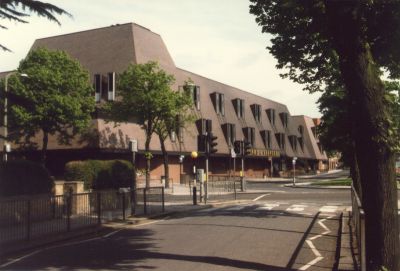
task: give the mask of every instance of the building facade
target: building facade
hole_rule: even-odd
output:
[[[131,64],[145,63],[149,61],[157,61],[162,69],[176,78],[173,88],[179,91],[187,80],[191,79],[195,85],[192,90],[194,104],[193,113],[196,117],[197,121],[176,133],[172,133],[165,144],[170,156],[170,176],[174,182],[182,182],[182,175],[190,175],[194,164],[199,168],[204,168],[204,153],[200,152],[198,159],[192,159],[190,153],[198,150],[198,136],[206,133],[207,127],[211,128],[213,135],[217,137],[217,152],[210,159],[210,174],[233,174],[233,167],[236,163],[236,175],[241,169],[239,159],[233,161],[232,152],[236,140],[244,140],[251,143],[250,155],[245,159],[244,175],[248,177],[263,177],[282,174],[291,170],[293,157],[297,157],[296,171],[307,171],[328,170],[327,157],[318,140],[316,128],[318,124],[317,120],[304,116],[291,116],[287,106],[179,68],[175,65],[160,35],[134,23],[130,23],[35,40],[32,48],[45,47],[49,49],[66,51],[70,56],[76,59],[88,70],[93,81],[95,92],[93,96],[97,103],[115,99],[118,94],[115,82],[117,76]],[[93,118],[91,132],[75,140],[71,146],[60,146],[53,137],[49,141],[48,166],[57,176],[62,171],[65,163],[71,160],[96,159],[112,159],[116,158],[131,159],[131,154],[128,149],[129,140],[136,139],[138,143],[137,163],[139,170],[145,168],[145,161],[143,157],[145,138],[144,132],[137,123],[122,123],[117,126],[104,120],[96,113]],[[151,178],[159,180],[163,173],[160,145],[157,137],[153,136],[150,147],[153,154]],[[37,143],[40,148],[40,134]]]

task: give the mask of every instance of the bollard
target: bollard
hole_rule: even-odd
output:
[[[193,205],[197,205],[197,191],[196,186],[193,186]]]

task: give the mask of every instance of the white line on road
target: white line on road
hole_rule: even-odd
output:
[[[264,204],[264,205],[257,208],[254,210],[272,210],[274,208],[279,206],[279,204],[275,203],[266,203],[268,204]]]
[[[295,205],[292,205],[288,208],[285,210],[288,211],[295,212],[304,211],[305,208],[309,206],[305,205],[299,205],[293,204]]]
[[[268,195],[271,195],[269,194],[266,194],[262,195],[252,200],[255,201],[256,201]]]
[[[324,206],[319,209],[320,212],[323,213],[333,213],[337,211],[338,207],[339,206],[333,206],[327,205],[329,206]]]
[[[41,252],[52,249],[81,244],[93,241],[107,238],[125,229],[135,227],[143,226],[153,224],[167,219],[168,217],[165,218],[160,220],[151,221],[146,223],[145,223],[133,225],[129,225],[117,230],[111,232],[105,235],[89,239],[77,241],[72,242],[58,245],[56,245],[41,249],[39,249],[28,254],[12,260],[1,265],[0,264],[0,268],[2,268],[6,267],[30,257],[35,255]]]
[[[310,267],[314,265],[318,262],[322,260],[324,258],[320,253],[315,247],[312,241],[325,235],[331,232],[329,228],[322,222],[324,222],[328,219],[330,219],[334,217],[335,216],[330,216],[322,220],[321,218],[318,222],[318,223],[325,231],[322,233],[318,235],[311,237],[306,240],[306,242],[311,249],[314,254],[315,254],[316,258],[311,261],[305,265],[299,268],[298,270],[306,270]]]
[[[239,211],[245,208],[247,206],[239,205],[237,206],[230,207],[228,208],[222,210],[224,211]]]

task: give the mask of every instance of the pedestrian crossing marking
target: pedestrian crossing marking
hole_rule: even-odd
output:
[[[306,205],[298,205],[294,204],[296,205],[291,205],[290,207],[286,209],[286,211],[295,212],[303,211],[306,207],[309,207]]]
[[[230,207],[224,210],[233,211],[239,211],[245,208],[247,206],[243,206],[239,205],[240,206],[236,206]]]
[[[279,206],[279,204],[275,203],[270,203],[268,204],[269,203],[265,204],[262,206],[257,207],[255,210],[272,210],[274,208]]]
[[[323,213],[333,213],[337,211],[338,207],[339,206],[326,205],[328,206],[324,206],[319,209],[320,212]]]

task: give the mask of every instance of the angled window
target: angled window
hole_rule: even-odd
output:
[[[254,117],[256,121],[256,122],[261,123],[261,105],[257,104],[253,104],[250,106]]]
[[[285,148],[285,134],[283,133],[277,133],[275,134],[276,138],[276,139],[280,148],[280,149],[284,150]]]
[[[237,116],[239,119],[243,119],[245,114],[244,113],[244,109],[245,101],[242,99],[237,98],[237,99],[232,100],[233,105]]]
[[[198,134],[201,135],[205,135],[210,132],[212,132],[212,120],[208,119],[199,119],[197,120],[196,121],[196,126],[198,130]]]
[[[268,118],[270,122],[274,127],[275,123],[275,109],[269,108],[271,109],[267,109],[266,111]]]
[[[301,136],[303,136],[304,132],[304,126],[300,125],[298,127],[298,131]]]
[[[236,135],[235,124],[228,123],[224,123],[226,124],[221,125],[222,129],[223,130],[226,141],[227,142],[229,147],[233,146],[233,142],[234,143],[236,139]]]
[[[255,128],[251,127],[246,127],[242,129],[243,131],[244,136],[246,141],[250,143],[254,148],[255,144]]]
[[[303,137],[298,137],[299,144],[302,150],[303,152],[304,150],[304,142]]]
[[[315,139],[316,137],[317,139],[317,130],[315,126],[311,128],[312,133]]]
[[[197,110],[200,110],[200,86],[199,86],[192,84],[186,84],[188,85],[180,86],[179,85],[179,89],[183,89],[192,99],[194,106]]]
[[[110,101],[114,101],[115,99],[115,72],[112,72],[108,73],[108,83],[107,81],[108,89],[108,100]]]
[[[269,130],[264,130],[260,131],[260,134],[262,138],[264,144],[266,148],[270,149],[271,147],[271,131]]]
[[[324,152],[323,147],[321,143],[317,143],[319,150],[321,154]]]
[[[283,112],[279,114],[283,127],[287,128],[288,126],[288,113],[284,112]]]
[[[176,118],[176,123],[175,132],[172,132],[175,134],[175,138],[177,134],[178,135],[178,139],[180,143],[183,143],[184,141],[184,131],[183,133],[184,128],[182,123],[181,116],[177,115]],[[170,137],[172,142],[176,142],[173,139],[174,135],[171,133]]]
[[[287,138],[289,138],[289,141],[291,146],[294,151],[297,151],[297,137],[293,135],[291,135]]]
[[[95,74],[94,77],[94,82],[95,96],[95,100],[96,102],[100,102],[102,91],[102,79],[100,74]]]
[[[210,95],[212,100],[216,113],[223,116],[225,115],[224,100],[224,94],[216,92],[215,92],[211,94]]]

